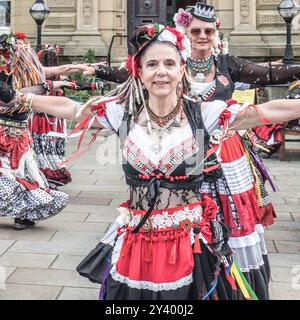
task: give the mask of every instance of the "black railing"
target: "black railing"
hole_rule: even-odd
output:
[[[108,52],[107,56],[107,60],[108,66],[111,66],[111,53],[113,45],[115,38],[128,38],[128,35],[113,35],[113,37],[112,37]]]

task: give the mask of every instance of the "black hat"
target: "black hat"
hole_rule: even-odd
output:
[[[197,2],[195,6],[188,6],[186,10],[190,12],[193,16],[199,19],[209,22],[216,22],[215,9],[213,6],[207,5],[200,2]]]

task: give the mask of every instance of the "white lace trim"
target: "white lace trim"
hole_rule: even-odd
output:
[[[122,283],[127,285],[131,288],[137,289],[150,290],[155,292],[164,291],[176,290],[185,286],[190,285],[193,281],[193,275],[191,274],[186,277],[174,282],[168,283],[155,283],[147,281],[140,281],[132,280],[119,274],[117,271],[115,266],[114,266],[111,271],[111,275],[114,280]]]
[[[168,228],[173,226],[174,225],[178,225],[183,221],[188,219],[189,221],[193,223],[195,219],[201,219],[202,209],[201,205],[195,207],[192,209],[188,209],[190,208],[186,207],[182,210],[177,211],[171,214],[170,214],[166,211],[165,211],[161,214],[157,214],[152,216],[149,218],[151,222],[154,229],[158,228],[159,230]],[[135,227],[139,223],[141,219],[141,215],[134,215],[131,219],[129,223],[129,227]]]
[[[242,268],[240,267],[238,268],[242,271],[240,272],[251,272],[253,270],[258,270],[264,265],[264,261],[263,261],[258,265],[250,265],[246,268]]]
[[[117,236],[117,232],[118,224],[116,223],[114,223],[105,234],[101,239],[100,241],[101,243],[109,245],[113,247],[115,244],[115,237]]]
[[[111,261],[112,269],[111,269],[112,271],[114,267],[118,261],[120,257],[122,247],[124,239],[124,234],[123,234],[119,236],[115,244],[112,255]]]
[[[243,248],[251,246],[254,246],[260,242],[260,238],[257,232],[256,231],[251,234],[243,237],[230,237],[229,240],[229,244],[231,248]]]

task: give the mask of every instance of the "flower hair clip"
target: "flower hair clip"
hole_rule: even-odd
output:
[[[179,9],[178,13],[175,14],[174,19],[173,19],[177,27],[181,27],[185,29],[186,28],[189,26],[193,19],[193,15],[189,12],[184,10],[185,9]]]

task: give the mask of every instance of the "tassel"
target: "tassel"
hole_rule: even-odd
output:
[[[150,241],[148,246],[144,260],[149,263],[150,262],[152,262],[153,250],[153,246],[152,241]]]
[[[202,254],[201,246],[199,238],[199,235],[197,234],[195,234],[194,239],[194,247],[193,252],[196,254]]]
[[[124,250],[122,250],[122,257],[125,257],[130,253],[131,249],[132,246],[134,241],[134,237],[131,237],[131,238],[127,240]]]
[[[237,289],[236,284],[234,279],[230,274],[231,265],[230,267],[229,265],[227,269],[226,267],[226,278],[229,283],[230,284],[232,289],[235,291],[237,291]]]
[[[174,265],[176,263],[177,253],[177,244],[175,239],[172,246],[171,253],[169,259],[169,263]]]

